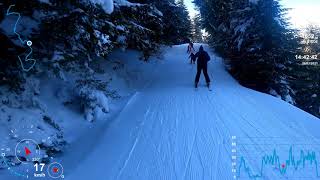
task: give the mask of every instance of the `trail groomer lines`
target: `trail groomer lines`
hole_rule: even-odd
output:
[[[29,49],[29,53],[25,56],[24,60],[21,59],[20,55],[18,55],[18,58],[20,62],[22,69],[22,70],[27,72],[31,70],[35,65],[36,64],[36,60],[31,58],[30,57],[33,51],[32,47],[32,41],[28,40],[24,40],[22,39],[20,34],[15,30],[17,30],[17,26],[21,18],[21,17],[20,13],[16,12],[10,12],[11,8],[15,6],[16,5],[10,5],[8,9],[6,14],[7,16],[12,15],[17,15],[18,17],[18,18],[15,23],[13,30],[13,31],[18,37],[22,45],[27,45]],[[24,62],[27,62],[31,64],[30,67],[26,68],[25,67]]]

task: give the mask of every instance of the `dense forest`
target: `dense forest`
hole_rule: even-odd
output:
[[[264,167],[255,175],[257,159],[264,159],[266,151],[274,149],[270,154],[275,154],[279,144],[286,143],[279,151],[279,159],[285,150],[289,152],[289,160],[299,150],[296,145],[302,146],[301,155],[310,154],[314,156],[319,143],[320,93],[320,45],[319,41],[320,27],[313,24],[304,29],[299,29],[290,24],[287,14],[290,9],[284,8],[279,0],[188,0],[104,0],[1,0],[0,8],[0,179],[9,179],[14,176],[36,177],[41,164],[46,163],[46,172],[63,173],[54,162],[61,162],[69,179],[170,179],[203,177],[202,179],[223,179],[261,177],[269,179],[291,178],[295,175],[300,177],[300,170],[310,178],[305,168],[289,168],[296,163],[283,164],[279,161]],[[203,76],[194,89],[194,77],[201,71],[213,80],[206,87]],[[245,139],[238,151],[235,145],[240,139]],[[191,1],[198,12],[188,11]],[[190,63],[189,57],[198,59],[197,65]],[[313,166],[316,159],[306,157]],[[284,174],[282,168],[295,170]],[[189,48],[189,42],[194,42],[194,50]],[[241,158],[232,158],[241,151]],[[26,172],[27,176],[16,172]],[[268,173],[261,174],[264,168]],[[199,51],[196,56],[191,53]],[[264,144],[270,138],[270,143]]]
[[[147,61],[151,54],[156,54],[161,45],[170,45],[187,43],[192,35],[191,21],[183,0],[177,2],[173,0],[158,1],[136,0],[131,2],[122,0],[108,1],[97,1],[81,0],[69,1],[53,0],[47,1],[32,0],[28,1],[6,1],[0,4],[1,13],[0,18],[1,25],[0,34],[2,40],[0,58],[0,85],[10,87],[10,92],[19,94],[16,98],[3,100],[9,104],[16,101],[22,104],[37,104],[34,100],[34,95],[39,95],[38,76],[56,77],[66,81],[64,73],[77,73],[77,84],[75,88],[76,93],[86,106],[91,106],[87,102],[90,98],[91,91],[99,88],[106,96],[110,96],[110,91],[106,86],[109,80],[97,81],[93,76],[102,70],[93,67],[100,59],[108,59],[108,55],[115,49],[133,49],[141,52],[141,60]],[[28,54],[31,48],[27,44],[27,40],[32,42],[32,53]],[[12,31],[16,29],[19,33]],[[21,18],[17,20],[19,14]]]
[[[135,49],[142,52],[141,59],[147,61],[151,55],[157,53],[161,45],[170,45],[187,43],[190,39],[195,42],[208,42],[220,56],[224,58],[229,71],[240,83],[248,87],[277,96],[319,117],[320,95],[318,90],[320,85],[319,66],[309,65],[301,65],[301,59],[296,59],[297,55],[304,54],[305,48],[309,50],[310,54],[319,52],[319,44],[302,44],[303,39],[299,35],[299,31],[291,27],[286,16],[287,9],[283,8],[277,0],[254,1],[250,0],[214,0],[210,1],[196,0],[194,2],[201,13],[191,18],[188,13],[184,0],[137,0],[125,1],[121,0],[107,1],[83,0],[66,1],[56,0],[33,0],[29,1],[15,1],[9,14],[8,9],[14,2],[6,1],[0,4],[1,13],[0,18],[1,25],[0,34],[1,39],[0,68],[0,85],[9,87],[13,92],[22,93],[34,86],[33,77],[44,73],[64,79],[63,73],[72,71],[81,73],[83,78],[79,79],[79,90],[86,86],[103,87],[103,82],[97,82],[89,77],[96,72],[92,67],[99,57],[107,58],[114,49]],[[23,40],[32,40],[32,57],[26,56],[25,52],[29,52],[29,47],[20,43],[16,35],[12,31],[12,25],[16,20],[15,14],[11,12],[19,12],[22,17],[21,22],[17,27]],[[319,28],[311,26],[307,31],[315,36],[319,36]],[[30,59],[23,64],[17,59],[16,54],[20,54],[22,58]],[[204,29],[208,35],[205,38],[202,34]],[[38,59],[35,64],[31,59]]]
[[[23,24],[17,29],[23,29],[21,38],[33,41],[34,59],[41,59],[36,63],[36,67],[27,73],[21,71],[20,65],[14,55],[22,53],[27,49],[16,42],[16,39],[11,32],[13,27],[9,27],[11,18],[16,18],[7,15],[7,11],[13,1],[4,1],[0,6],[1,10],[0,19],[2,25],[0,33],[3,42],[1,45],[3,50],[0,56],[1,69],[0,73],[1,84],[9,84],[18,90],[28,76],[47,69],[57,74],[60,68],[65,69],[74,69],[90,67],[90,62],[97,56],[106,57],[115,48],[127,48],[140,50],[143,54],[143,59],[147,60],[151,53],[156,52],[160,44],[170,45],[177,44],[186,43],[191,35],[191,21],[183,1],[166,0],[164,1],[152,1],[136,0],[131,2],[119,0],[114,0],[114,9],[110,12],[105,11],[104,7],[106,4],[95,3],[95,1],[62,1],[58,0],[42,1],[33,0],[29,1],[16,1],[15,6],[11,8],[11,11],[19,12],[27,22],[27,24]],[[31,66],[31,63],[24,66]]]
[[[229,71],[242,85],[251,88],[280,97],[284,100],[299,107],[304,110],[320,117],[320,93],[319,88],[320,82],[320,78],[319,74],[320,66],[311,62],[318,59],[304,59],[299,57],[307,53],[314,56],[319,52],[319,28],[311,25],[306,31],[293,28],[290,24],[286,14],[288,9],[282,7],[280,1],[276,0],[212,0],[210,1],[194,0],[200,11],[203,28],[209,33],[208,41],[218,54],[224,57]],[[307,39],[317,39],[312,43],[303,43]],[[306,48],[310,50],[306,52]]]
[[[122,61],[109,58],[110,54],[116,50],[121,50],[125,53],[126,49],[138,51],[141,62],[149,61],[150,56],[158,53],[159,49],[163,46],[187,43],[192,35],[191,20],[188,14],[184,1],[164,0],[155,1],[141,0],[130,1],[122,0],[73,0],[69,1],[59,0],[39,0],[17,1],[5,0],[0,3],[0,94],[0,132],[9,137],[1,141],[2,145],[15,145],[17,137],[30,137],[40,142],[41,149],[45,150],[47,157],[62,151],[67,142],[64,133],[69,132],[63,124],[81,125],[82,119],[92,122],[96,121],[100,116],[109,114],[109,101],[118,99],[122,96],[110,87],[110,83],[117,83],[112,78],[118,78],[122,72],[135,76],[134,72],[127,72]],[[14,164],[14,155],[7,153],[8,161]],[[79,114],[81,117],[71,118],[71,113]],[[67,111],[69,112],[67,116],[56,116]],[[5,164],[0,160],[0,170]],[[42,137],[47,137],[51,140],[46,142]],[[103,64],[107,64],[106,68],[99,67]],[[126,58],[132,58],[128,54]],[[59,106],[63,109],[55,109]],[[57,104],[53,105],[56,100]]]

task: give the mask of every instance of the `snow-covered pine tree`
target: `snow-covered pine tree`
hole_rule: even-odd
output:
[[[299,49],[298,38],[294,38],[298,32],[290,27],[285,16],[287,10],[283,8],[277,0],[252,1],[244,0],[230,0],[226,1],[218,0],[209,1],[199,0],[195,0],[196,5],[199,6],[204,27],[209,34],[209,41],[218,53],[224,57],[231,73],[238,79],[240,83],[248,87],[265,92],[270,93],[298,106],[316,115],[315,110],[319,108],[311,105],[305,109],[304,101],[309,101],[300,99],[297,94],[299,89],[305,89],[311,87],[307,83],[303,85],[297,81],[297,70],[301,68],[295,60],[295,55],[299,53]],[[315,82],[319,82],[315,76],[299,70],[309,80]],[[298,89],[297,84],[301,84]],[[317,87],[313,83],[312,87]],[[316,97],[313,93],[311,96]],[[309,109],[314,107],[314,110]]]
[[[27,39],[32,40],[31,35],[34,31],[32,24],[36,23],[39,19],[35,16],[33,16],[33,12],[35,12],[41,8],[41,4],[37,1],[28,1],[28,4],[21,1],[16,1],[14,5],[13,2],[8,0],[5,0],[0,3],[0,37],[1,41],[0,45],[1,49],[0,54],[0,85],[9,85],[13,91],[20,92],[26,88],[22,86],[26,81],[26,74],[22,69],[18,59],[17,54],[22,54],[27,51],[27,46],[21,43],[13,31],[13,26],[18,16],[11,15],[13,14],[8,15],[8,9],[11,5],[10,13],[15,12],[19,12],[22,14],[27,15],[30,24],[18,25],[16,30],[24,30],[19,34],[23,40]],[[36,71],[32,70],[28,74],[32,74]],[[27,67],[29,64],[26,64]]]
[[[192,38],[194,42],[203,42],[202,27],[201,19],[200,14],[197,14],[197,15],[193,17],[192,22],[192,28],[193,26],[192,31],[193,29],[192,34]]]
[[[231,0],[215,0],[209,1],[199,0],[195,0],[194,2],[199,8],[203,24],[203,26],[209,34],[208,39],[208,41],[210,44],[215,50],[217,52],[222,56],[224,56],[227,51],[228,47],[228,43],[230,35],[229,28],[230,19],[231,5]]]
[[[16,57],[16,52],[22,52],[23,50],[22,48],[14,44],[11,40],[4,32],[0,31],[0,38],[2,43],[0,43],[0,48],[2,49],[0,55],[0,86],[7,85],[9,85],[13,90],[17,91],[21,90],[20,84],[21,85],[25,80],[23,73],[22,73],[17,60]]]
[[[163,34],[163,22],[162,20],[163,14],[154,6],[146,4],[136,4],[134,8],[131,6],[119,6],[112,15],[112,19],[117,19],[115,24],[118,29],[122,27],[125,29],[125,34],[120,37],[125,37],[126,41],[126,46],[132,49],[136,49],[142,51],[144,56],[143,59],[147,60],[151,54],[158,50],[159,45],[161,42],[161,37]]]
[[[57,0],[43,1],[34,0],[30,1],[17,1],[12,10],[21,14],[22,18],[19,24],[18,30],[27,29],[25,33],[21,34],[21,38],[33,41],[33,52],[32,57],[38,60],[35,67],[28,74],[38,71],[52,71],[60,76],[61,69],[69,70],[73,69],[77,71],[81,68],[86,68],[94,58],[94,56],[101,56],[105,57],[111,52],[114,47],[127,47],[136,49],[142,51],[146,60],[152,52],[157,51],[158,45],[162,42],[163,26],[162,13],[154,6],[147,4],[137,4],[126,1],[121,1],[115,0],[111,8],[109,0],[102,4],[92,0],[74,1],[65,1]],[[4,40],[1,44],[7,52],[0,53],[0,62],[3,69],[0,74],[1,78],[1,83],[9,83],[14,87],[24,81],[25,72],[23,72],[15,54],[20,54],[26,51],[27,47],[16,43],[17,37],[12,31],[12,27],[1,27],[1,36]],[[1,11],[0,20],[5,25],[17,18],[13,15],[9,17],[5,14],[12,1],[4,1],[0,6]],[[31,24],[36,26],[30,27],[22,20],[29,19]],[[107,11],[114,10],[112,14]]]
[[[192,25],[190,17],[186,6],[184,0],[178,0],[177,3],[178,8],[179,6],[176,22],[177,22],[176,26],[178,29],[176,37],[178,45],[179,44],[180,44],[188,42],[189,38],[190,40],[192,36]]]
[[[292,64],[294,60],[294,56],[297,51],[298,47],[297,39],[293,38],[296,32],[289,28],[284,16],[286,10],[281,7],[278,1],[272,0],[253,2],[252,4],[250,1],[247,7],[242,6],[241,8],[232,12],[234,13],[233,17],[243,17],[235,27],[235,39],[233,39],[233,55],[241,58],[237,61],[236,61],[240,68],[235,68],[236,74],[240,74],[239,78],[241,83],[252,88],[265,92],[275,91],[285,100],[291,103],[295,103],[291,98],[293,94],[287,78],[290,70],[290,64]]]
[[[155,6],[158,10],[160,10],[162,14],[163,30],[164,33],[161,36],[161,42],[169,45],[185,43],[190,39],[191,39],[191,22],[187,9],[183,0],[176,1],[174,0],[132,0],[132,2],[145,3]]]

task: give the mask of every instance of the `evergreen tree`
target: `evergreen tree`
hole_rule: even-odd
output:
[[[203,42],[203,38],[202,29],[201,17],[200,14],[198,14],[194,17],[193,18],[192,24],[193,28],[193,33],[192,31],[193,41],[196,42]]]
[[[161,37],[162,42],[169,45],[185,43],[189,41],[187,40],[192,38],[192,29],[191,20],[189,16],[188,11],[185,5],[184,0],[177,0],[179,1],[171,0],[132,0],[132,2],[143,3],[152,5],[162,12],[163,32],[164,32]]]
[[[177,6],[179,7],[177,15],[176,23],[177,29],[177,33],[176,35],[178,44],[185,43],[189,40],[187,39],[191,39],[192,35],[192,25],[190,17],[186,6],[184,0],[178,0],[177,2]]]
[[[4,25],[12,25],[0,27],[1,51],[0,52],[0,85],[8,85],[15,91],[19,92],[25,89],[23,85],[26,81],[26,73],[21,69],[21,65],[17,56],[22,54],[29,50],[25,44],[21,44],[17,36],[13,31],[13,25],[9,23],[4,23]],[[32,0],[27,3],[22,1],[16,1],[13,7],[11,7],[10,12],[19,12],[28,16],[31,17],[31,21],[28,23],[36,23],[39,21],[39,17],[34,17],[32,16],[34,12],[39,10],[39,9],[43,8],[42,4],[35,0]],[[8,0],[4,0],[4,1],[0,3],[0,23],[10,18],[15,19],[14,14],[10,15],[7,14],[8,8],[14,3]],[[31,35],[35,31],[32,29],[26,33],[20,35],[22,40],[32,40]],[[27,29],[27,25],[17,27],[23,29],[23,28]],[[30,70],[29,74],[35,73],[35,70]],[[27,67],[31,64],[26,64]]]
[[[162,40],[164,26],[162,18],[163,14],[152,5],[147,4],[127,6],[117,5],[116,1],[115,11],[111,14],[107,14],[101,6],[90,1],[71,1],[51,0],[49,4],[44,1],[33,0],[29,1],[17,1],[12,11],[21,13],[22,19],[29,18],[38,25],[20,36],[25,40],[26,39],[33,41],[33,49],[32,58],[38,60],[35,67],[27,73],[22,70],[19,62],[15,54],[22,54],[28,50],[26,45],[20,45],[16,43],[17,37],[14,33],[8,34],[11,30],[6,27],[1,27],[0,31],[0,35],[3,39],[2,45],[7,52],[0,53],[0,65],[2,69],[0,73],[0,84],[10,84],[13,86],[18,87],[20,83],[24,82],[24,76],[41,71],[40,67],[58,74],[61,69],[69,70],[73,69],[77,71],[82,68],[86,68],[92,61],[97,56],[107,57],[114,47],[127,47],[136,49],[142,51],[145,59],[157,50]],[[6,15],[7,10],[13,2],[5,1],[0,4],[0,22],[10,18],[15,19],[15,14],[10,17]],[[29,25],[20,20],[19,25],[23,28],[27,29]]]
[[[232,0],[224,1],[220,0],[208,1],[195,0],[196,4],[200,6],[200,10],[204,18],[206,18],[204,25],[206,29],[211,35],[211,43],[220,54],[230,60],[228,63],[232,74],[243,84],[247,86],[261,91],[268,92],[272,89],[276,88],[280,85],[279,82],[286,82],[282,73],[286,69],[281,69],[288,63],[287,59],[293,57],[293,52],[296,48],[293,39],[293,32],[287,28],[287,24],[282,16],[285,10],[281,8],[278,2],[273,0],[258,1],[256,5],[245,0]],[[287,96],[289,92],[286,92],[281,95]]]
[[[199,8],[201,15],[203,23],[203,26],[209,34],[208,41],[220,55],[224,56],[227,51],[228,47],[228,40],[230,33],[228,32],[229,30],[230,17],[231,7],[231,3],[230,5],[231,0],[215,0],[209,1],[199,0],[195,0],[194,2]]]
[[[319,105],[315,105],[316,94],[305,93],[306,89],[315,88],[317,87],[318,78],[317,73],[310,74],[307,72],[315,72],[316,66],[310,67],[302,66],[295,60],[295,55],[301,53],[298,42],[300,38],[296,38],[297,31],[290,28],[285,16],[287,9],[281,7],[280,3],[276,0],[253,1],[241,0],[215,0],[209,1],[199,0],[195,0],[196,5],[199,7],[203,21],[204,27],[209,34],[209,42],[221,56],[225,57],[227,66],[233,76],[243,85],[257,90],[275,95],[312,113],[318,116]],[[298,76],[303,76],[305,80],[303,84]],[[309,97],[308,100],[301,98],[302,94]],[[306,105],[306,102],[312,102],[312,105]],[[313,95],[314,101],[310,100]]]

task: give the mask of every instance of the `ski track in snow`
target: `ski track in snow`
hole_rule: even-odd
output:
[[[139,92],[120,114],[118,118],[106,131],[100,145],[82,162],[78,166],[74,173],[66,172],[66,179],[119,179],[123,180],[132,179],[195,179],[231,180],[233,175],[231,171],[231,136],[247,137],[251,143],[256,144],[255,151],[263,153],[271,153],[263,144],[259,144],[254,137],[283,137],[287,143],[295,143],[295,138],[305,138],[316,143],[320,135],[314,127],[320,127],[320,120],[276,98],[242,87],[225,71],[221,60],[210,53],[212,59],[209,63],[209,72],[212,79],[212,91],[208,91],[204,84],[204,78],[202,74],[198,90],[194,91],[193,82],[196,71],[195,65],[188,64],[187,55],[185,54],[186,46],[175,46],[167,51],[164,62],[155,70],[152,83]],[[265,174],[265,179],[280,179],[280,175],[276,173]],[[256,162],[246,162],[251,166],[260,166],[259,161],[263,154],[261,154]],[[247,156],[253,152],[246,149],[242,153]],[[270,143],[276,142],[272,139]]]

